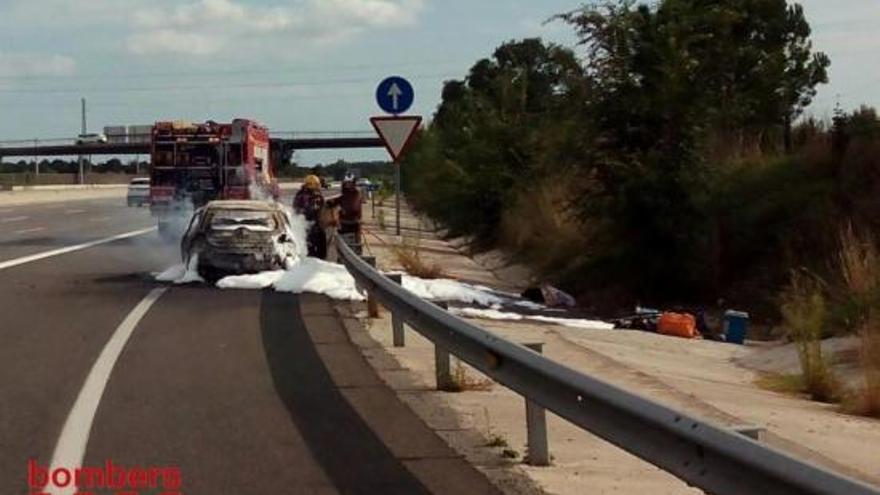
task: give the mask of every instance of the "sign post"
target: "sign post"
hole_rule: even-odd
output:
[[[370,119],[371,123],[379,136],[383,141],[395,165],[396,209],[396,235],[401,236],[400,214],[401,204],[401,173],[400,159],[410,144],[422,120],[421,116],[403,116],[399,115],[408,110],[414,101],[414,91],[411,84],[407,80],[397,76],[393,76],[381,81],[376,90],[376,100],[380,108],[391,116],[374,117]]]

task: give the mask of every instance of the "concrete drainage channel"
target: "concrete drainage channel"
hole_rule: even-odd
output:
[[[532,465],[546,465],[550,458],[547,443],[545,409],[681,479],[691,485],[715,494],[771,493],[858,494],[880,494],[879,488],[799,459],[760,442],[762,430],[749,426],[725,428],[636,395],[565,367],[544,357],[534,349],[508,341],[447,313],[443,307],[418,298],[373,268],[374,260],[360,258],[350,247],[338,242],[339,257],[360,286],[369,293],[368,311],[372,313],[379,303],[392,313],[395,346],[406,346],[404,324],[434,343],[436,385],[439,391],[450,385],[449,356],[453,355],[523,397],[527,405],[528,459]]]

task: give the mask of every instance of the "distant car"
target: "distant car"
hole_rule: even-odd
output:
[[[136,206],[142,206],[149,203],[150,193],[150,178],[134,178],[129,182],[127,197],[127,204],[129,207]]]
[[[79,145],[88,144],[107,143],[108,141],[107,136],[101,133],[91,133],[89,134],[83,134],[79,135],[75,143]]]
[[[297,253],[295,240],[290,237],[289,219],[279,204],[273,202],[246,200],[223,200],[210,202],[195,212],[181,242],[181,255],[187,267],[197,254],[197,272],[208,282],[229,274],[251,273],[285,268],[288,257]]]
[[[355,181],[355,185],[360,188],[362,187],[365,188],[369,188],[371,184],[370,180],[366,178],[360,178]]]

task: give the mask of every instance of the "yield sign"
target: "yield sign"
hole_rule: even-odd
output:
[[[422,120],[422,116],[405,116],[401,117],[373,117],[370,119],[371,123],[384,143],[394,162],[397,162],[410,144]]]

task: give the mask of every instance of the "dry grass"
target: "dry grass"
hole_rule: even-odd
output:
[[[755,382],[758,387],[771,391],[788,394],[799,394],[804,392],[805,388],[805,383],[802,375],[797,374],[762,373]]]
[[[576,218],[566,202],[574,196],[573,185],[578,182],[568,177],[559,176],[551,178],[535,185],[518,197],[514,206],[504,213],[500,228],[502,245],[531,267],[538,273],[547,275],[562,272],[584,258],[593,246],[591,230]]]
[[[861,325],[859,332],[860,340],[859,361],[863,377],[861,386],[847,393],[842,405],[844,410],[849,413],[880,418],[880,318],[873,314]]]
[[[844,227],[839,235],[840,243],[839,262],[842,275],[848,289],[853,296],[863,299],[868,298],[875,294],[880,284],[880,256],[875,243],[871,238],[857,234],[850,223]]]
[[[831,371],[829,363],[822,354],[821,339],[823,327],[827,318],[826,299],[821,281],[815,276],[805,271],[796,270],[792,272],[790,283],[783,293],[781,309],[783,317],[783,326],[789,336],[796,343],[801,369],[802,391],[807,394],[814,400],[825,402],[835,401],[840,395],[840,384]]]
[[[880,315],[878,315],[878,297],[880,293],[880,253],[875,242],[870,236],[857,234],[851,224],[841,230],[839,260],[841,272],[850,296],[860,309],[856,326],[860,340],[859,361],[863,376],[861,386],[847,393],[843,403],[844,410],[856,414],[880,417]]]
[[[423,259],[420,247],[421,242],[420,239],[404,239],[403,243],[398,245],[392,246],[391,249],[401,267],[409,274],[424,279],[432,279],[443,278],[447,276],[441,267],[435,263],[429,263]]]

